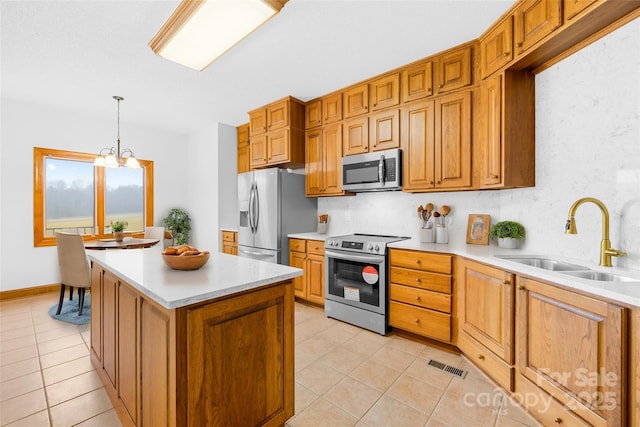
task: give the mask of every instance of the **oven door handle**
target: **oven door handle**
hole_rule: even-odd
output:
[[[385,259],[383,256],[364,256],[349,252],[350,253],[338,252],[326,249],[325,250],[325,257],[334,258],[344,260],[352,261],[365,262],[373,264],[380,264],[384,263]]]

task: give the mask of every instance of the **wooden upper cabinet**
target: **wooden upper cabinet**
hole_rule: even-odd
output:
[[[341,187],[341,182],[342,136],[342,124],[335,124],[323,128],[307,131],[306,138],[306,196],[317,196],[340,195],[344,193]]]
[[[563,14],[565,23],[570,21],[577,16],[584,10],[591,5],[595,3],[600,0],[563,0],[564,12]]]
[[[324,125],[335,123],[341,121],[343,117],[343,97],[342,93],[339,93],[327,96],[322,99],[322,121]]]
[[[433,61],[428,61],[423,63],[412,66],[402,71],[401,76],[402,102],[405,103],[421,99],[433,95],[433,80],[432,76],[433,72]]]
[[[390,149],[400,147],[400,143],[399,132],[400,126],[399,122],[400,116],[398,109],[390,109],[369,115],[369,139],[370,151],[377,151]]]
[[[480,91],[481,105],[481,110],[485,119],[482,124],[483,131],[480,140],[482,155],[483,158],[481,171],[481,186],[487,186],[496,185],[502,182],[502,167],[503,163],[502,158],[503,151],[502,140],[502,76],[498,75],[488,79],[482,83]]]
[[[372,80],[369,85],[370,91],[371,110],[375,111],[398,105],[400,101],[400,76],[398,72],[393,74]]]
[[[472,132],[471,115],[472,91],[464,91],[443,96],[436,99],[435,148],[435,168],[436,188],[471,188],[471,136]]]
[[[245,124],[237,127],[237,173],[242,173],[246,172],[250,170],[249,153],[249,124]]]
[[[307,130],[305,137],[305,191],[307,196],[312,196],[321,195],[323,187],[323,174],[324,170],[323,157],[323,144],[322,140],[323,132],[321,128]],[[294,283],[297,281],[294,278]]]
[[[509,63],[513,58],[513,17],[509,16],[504,21],[500,22],[487,32],[480,40],[481,73],[482,78],[486,78]]]
[[[410,103],[404,107],[402,113],[401,133],[403,152],[403,191],[416,191],[433,189],[435,184],[435,171],[434,158],[435,148],[434,113],[435,105],[433,100]]]
[[[267,163],[267,134],[263,134],[251,137],[251,142],[249,148],[249,156],[250,166],[252,169],[258,167],[265,166]]]
[[[305,109],[305,129],[311,129],[322,125],[322,100],[315,100],[306,104]]]
[[[349,155],[369,152],[369,121],[368,117],[359,117],[345,121],[343,131],[343,155]]]
[[[343,94],[343,117],[346,119],[363,114],[368,113],[369,109],[369,88],[367,83],[365,83],[346,90]]]
[[[472,46],[468,46],[450,51],[442,55],[437,59],[436,64],[437,93],[441,93],[464,87],[472,84]]]
[[[291,129],[282,129],[282,130],[268,134],[268,163],[277,163],[286,162],[290,157],[290,151]]]
[[[262,107],[253,111],[249,112],[249,132],[250,136],[260,135],[266,133],[267,129],[267,107]]]
[[[524,0],[517,9],[514,14],[515,37],[516,53],[521,55],[538,42],[551,33],[562,24],[561,11],[562,2],[555,0]]]
[[[289,126],[290,110],[290,100],[287,98],[284,99],[269,105],[267,108],[268,117],[267,118],[267,130],[271,131],[283,128]]]

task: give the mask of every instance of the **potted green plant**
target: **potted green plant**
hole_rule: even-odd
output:
[[[512,221],[500,221],[492,226],[489,233],[491,237],[497,240],[499,247],[508,248],[517,248],[526,234],[524,226],[518,222]]]
[[[128,226],[128,222],[126,221],[111,221],[110,225],[111,227],[111,231],[113,232],[115,240],[119,242],[123,241],[124,235],[124,229]]]
[[[191,228],[190,224],[191,220],[187,212],[179,208],[173,208],[163,220],[163,222],[167,229],[171,231],[176,244],[188,244]]]

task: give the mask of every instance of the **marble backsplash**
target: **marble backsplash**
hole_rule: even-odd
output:
[[[430,202],[439,207],[444,204],[451,206],[452,212],[448,217],[450,245],[465,245],[468,214],[490,214],[492,223],[502,220],[518,220],[526,227],[527,237],[519,252],[541,253],[568,257],[598,263],[603,216],[595,204],[587,203],[578,208],[576,219],[579,235],[564,235],[564,227],[569,207],[579,198],[589,196],[600,199],[608,208],[610,216],[610,239],[613,247],[628,252],[628,257],[613,259],[616,266],[640,269],[640,77],[640,20],[636,20],[536,76],[536,187],[524,189],[412,194],[400,192],[366,193],[346,197],[318,198],[318,214],[329,213],[328,235],[364,232],[419,237],[420,222],[416,207]]]

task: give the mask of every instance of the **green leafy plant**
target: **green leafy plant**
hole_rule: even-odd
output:
[[[112,232],[122,232],[128,226],[128,222],[126,221],[111,221],[110,225],[111,227]]]
[[[495,239],[504,238],[512,238],[518,240],[520,240],[524,238],[526,234],[524,226],[517,222],[513,221],[502,221],[493,225],[490,230],[490,236]]]
[[[188,242],[191,229],[191,220],[187,212],[179,208],[173,208],[163,220],[163,222],[168,230],[172,232],[176,244],[187,244]]]

